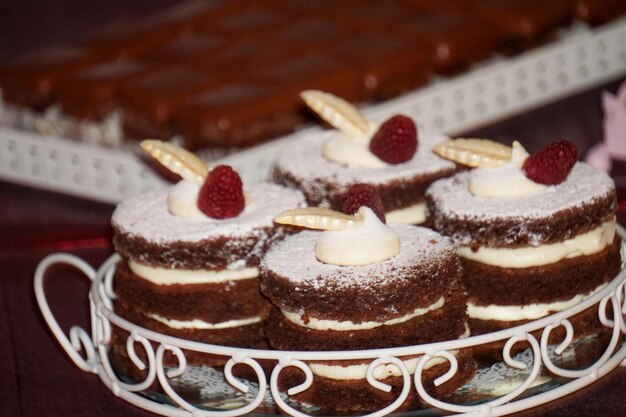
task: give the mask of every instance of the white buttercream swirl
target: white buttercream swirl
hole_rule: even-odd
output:
[[[521,169],[525,159],[528,157],[528,153],[518,142],[514,142],[512,149],[512,154],[510,162],[500,167],[494,168],[477,168],[471,171],[469,181],[469,189],[472,194],[476,196],[501,197],[511,197],[531,195],[543,192],[549,187],[545,185],[537,183],[527,178]]]
[[[442,308],[445,303],[444,297],[440,297],[436,302],[429,306],[424,308],[417,308],[412,312],[403,316],[381,322],[371,321],[356,323],[348,320],[344,321],[321,319],[310,317],[306,322],[302,319],[301,314],[282,310],[281,311],[287,320],[301,327],[324,331],[326,330],[341,331],[364,330],[372,329],[377,327],[393,325],[403,323],[419,316],[427,314],[429,312]]]
[[[129,267],[133,273],[146,280],[158,285],[189,284],[219,283],[223,282],[256,278],[260,275],[258,267],[251,267],[233,270],[228,269],[220,270],[202,270],[172,269],[149,266],[130,260],[128,262]]]
[[[342,266],[358,266],[376,263],[392,258],[400,252],[400,241],[398,236],[393,230],[383,223],[370,208],[364,206],[359,209],[359,213],[363,218],[363,222],[355,222],[354,226],[344,230],[334,231],[324,231],[317,240],[315,247],[315,255],[320,262]]]
[[[499,248],[479,247],[476,251],[469,247],[457,247],[457,254],[463,258],[489,265],[507,268],[524,268],[551,264],[565,259],[595,254],[603,250],[613,242],[616,231],[615,217],[597,228],[561,242],[530,247],[514,248]]]
[[[578,304],[587,298],[596,293],[607,285],[603,284],[587,294],[579,294],[568,300],[554,302],[552,303],[539,303],[524,305],[493,305],[481,306],[471,303],[467,304],[469,317],[474,319],[483,320],[512,321],[525,320],[535,320],[546,316],[552,313],[559,312]]]

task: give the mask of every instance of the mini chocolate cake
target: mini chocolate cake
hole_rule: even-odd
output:
[[[273,215],[286,208],[303,205],[303,199],[300,193],[270,184],[260,184],[246,190],[246,206],[240,214],[233,218],[216,219],[205,216],[196,206],[199,186],[182,180],[168,192],[152,192],[120,203],[113,214],[114,246],[123,258],[115,273],[116,313],[141,327],[177,337],[214,344],[261,348],[266,346],[263,330],[263,321],[270,307],[260,294],[258,280],[260,258],[271,243],[282,238],[286,233],[286,228],[273,225]]]
[[[305,231],[288,237],[270,248],[261,265],[261,290],[274,304],[267,323],[267,336],[273,348],[283,350],[351,350],[385,348],[430,343],[461,338],[467,335],[465,293],[462,287],[460,264],[452,246],[447,239],[428,229],[407,225],[399,225],[388,228],[379,222],[380,226],[399,238],[398,253],[388,259],[363,265],[333,265],[319,253],[321,237],[328,233],[352,233],[352,231],[328,232]],[[371,360],[351,360],[347,361],[317,361],[308,363],[314,375],[313,386],[294,398],[302,402],[315,405],[332,412],[352,412],[381,409],[397,398],[403,380],[394,365],[376,371],[377,378],[394,387],[391,393],[384,393],[370,386],[366,379],[366,369]],[[474,363],[468,350],[455,351],[460,368],[452,380],[433,391],[437,395],[449,394],[466,381],[474,370]],[[378,234],[371,234],[368,225],[368,232],[355,238],[359,241],[353,245],[339,240],[333,244],[345,246],[341,254],[362,251],[359,246],[366,240],[372,251],[380,252]],[[447,371],[447,362],[436,359],[428,364],[423,376],[424,386],[431,389],[433,379]],[[299,372],[287,367],[281,374],[280,387],[287,389],[303,381]],[[410,372],[414,372],[419,357],[402,357]],[[416,401],[414,391],[403,407],[408,407]],[[366,224],[376,217],[370,210],[370,218],[365,217]],[[337,247],[332,246],[333,253],[338,253]]]
[[[563,182],[551,185],[538,184],[525,177],[514,163],[500,168],[481,168],[435,182],[426,193],[430,221],[436,230],[452,239],[461,258],[465,283],[469,296],[468,311],[471,334],[482,334],[522,324],[571,307],[602,288],[619,272],[621,263],[619,238],[615,232],[616,197],[614,184],[608,175],[584,163],[576,162],[574,157],[571,170]],[[571,320],[577,336],[592,334],[600,329],[597,308],[593,308],[576,316]],[[509,195],[498,195],[493,191],[501,186],[506,188]],[[541,187],[531,192],[515,192],[526,187]],[[488,188],[490,195],[482,194]]]
[[[376,166],[351,166],[351,162],[344,163],[331,160],[325,155],[325,147],[329,141],[342,141],[342,134],[337,132],[312,140],[296,141],[284,147],[277,156],[273,170],[273,178],[276,183],[301,190],[305,195],[309,206],[321,206],[340,209],[348,189],[355,183],[364,183],[374,186],[382,199],[388,223],[423,223],[425,219],[425,205],[424,192],[433,181],[453,174],[457,169],[455,164],[439,157],[431,152],[432,147],[445,140],[446,136],[418,127],[418,149],[409,161],[398,164],[387,164],[381,161]],[[348,146],[343,151],[345,155],[354,154],[350,139],[344,138]]]

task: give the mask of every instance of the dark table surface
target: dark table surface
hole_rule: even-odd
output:
[[[37,308],[32,287],[33,275],[37,263],[48,254],[61,251],[77,255],[96,267],[113,252],[110,242],[111,232],[109,221],[114,207],[7,183],[0,181],[0,358],[0,416],[149,416],[153,414],[138,409],[115,397],[96,376],[81,371],[72,364],[54,340]],[[146,0],[99,2],[76,0],[49,2],[31,0],[4,4],[0,19],[0,62],[43,44],[74,40],[86,33],[93,27],[117,18],[141,14],[171,4],[174,0]],[[568,138],[577,143],[583,153],[601,139],[600,87],[579,95],[471,133],[472,136],[495,138],[507,141],[520,138],[531,151],[555,138]],[[515,415],[521,417],[601,416],[626,417],[626,368],[618,368],[605,377],[575,394],[543,406]],[[48,280],[46,289],[54,312],[65,330],[76,323],[87,329],[87,299],[88,283],[77,274],[63,274],[62,279]],[[617,164],[613,175],[617,185],[619,200],[626,200],[626,164]],[[614,91],[619,85],[617,81],[602,87]],[[626,225],[626,216],[620,214],[618,219],[622,225]]]

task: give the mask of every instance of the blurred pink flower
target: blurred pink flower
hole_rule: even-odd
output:
[[[603,127],[604,139],[601,143],[590,149],[586,156],[587,162],[596,167],[608,171],[611,169],[611,159],[615,159],[626,160],[626,81],[621,84],[618,90],[617,96],[605,91],[602,96],[602,105],[604,113]]]

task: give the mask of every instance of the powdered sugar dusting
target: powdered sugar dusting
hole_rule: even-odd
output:
[[[386,286],[393,280],[406,280],[405,270],[417,268],[432,270],[455,254],[453,248],[448,239],[429,229],[407,225],[390,226],[398,235],[401,242],[400,253],[391,259],[379,263],[362,266],[339,266],[321,263],[315,256],[315,244],[321,233],[316,231],[304,231],[286,238],[268,251],[261,265],[262,270],[269,270],[278,275],[286,277],[297,285],[303,285],[321,288],[361,287],[371,289],[377,286]]]
[[[289,174],[298,180],[303,186],[303,191],[308,195],[321,193],[319,183],[333,182],[337,187],[347,188],[356,182],[363,182],[375,185],[381,185],[396,180],[409,180],[418,176],[451,170],[455,168],[455,164],[438,156],[432,152],[432,148],[437,144],[449,139],[447,136],[431,131],[420,126],[418,130],[419,143],[418,148],[413,158],[405,163],[377,168],[353,167],[329,161],[323,155],[323,148],[326,141],[336,135],[341,134],[334,131],[322,138],[307,138],[295,141],[282,149],[277,158],[275,164],[278,170]]]
[[[615,192],[615,186],[611,178],[604,172],[596,169],[585,163],[579,162],[575,166],[565,181],[557,185],[547,187],[545,192],[527,196],[498,197],[480,196],[473,195],[469,190],[468,184],[470,176],[469,172],[460,173],[452,177],[436,181],[427,191],[427,195],[434,200],[437,210],[450,217],[473,219],[508,219],[512,218],[527,219],[536,219],[550,216],[565,209],[574,209],[597,199],[604,198],[608,195]]]
[[[147,193],[124,201],[118,205],[112,216],[112,223],[120,232],[145,239],[150,242],[158,244],[166,244],[176,242],[194,242],[222,237],[242,237],[253,235],[256,230],[273,226],[273,219],[276,214],[286,209],[305,206],[303,195],[300,192],[272,184],[257,184],[252,188],[245,188],[246,204],[244,211],[238,216],[233,218],[220,220],[206,217],[201,219],[191,219],[174,216],[169,212],[167,202],[167,193],[162,191]]]

